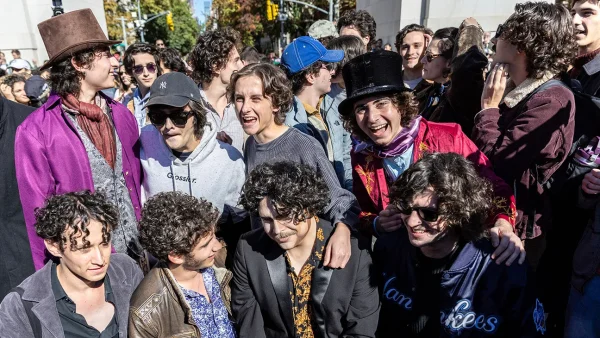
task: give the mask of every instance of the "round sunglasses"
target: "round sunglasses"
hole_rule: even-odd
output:
[[[436,58],[442,55],[443,54],[435,54],[431,53],[428,51],[426,51],[424,55],[424,57],[427,61],[429,63],[433,61]]]
[[[133,67],[133,72],[137,75],[141,75],[143,72],[145,67],[149,73],[153,74],[157,71],[157,67],[155,63],[149,63],[145,65],[137,65]]]

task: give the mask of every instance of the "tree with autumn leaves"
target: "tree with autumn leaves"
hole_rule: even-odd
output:
[[[146,24],[144,31],[146,41],[153,42],[159,39],[166,41],[168,46],[177,49],[184,55],[188,53],[192,50],[200,31],[200,26],[193,16],[189,5],[186,1],[176,0],[141,0],[140,2],[142,13],[150,17],[156,14],[166,11],[171,11],[173,15],[174,31],[170,31],[167,26],[165,16],[156,19]],[[125,6],[120,1],[114,0],[104,0],[104,5],[108,29],[109,39],[123,40],[123,35],[120,18],[122,16],[126,18],[127,22],[132,22],[135,20]],[[129,45],[139,39],[139,36],[132,36],[128,37]],[[137,3],[133,0],[129,2]]]

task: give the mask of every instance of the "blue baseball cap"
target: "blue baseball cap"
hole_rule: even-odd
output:
[[[344,51],[340,50],[328,50],[317,40],[308,36],[301,36],[290,43],[284,50],[281,60],[281,64],[287,68],[293,74],[298,72],[308,67],[317,61],[332,62],[340,62],[344,57]]]

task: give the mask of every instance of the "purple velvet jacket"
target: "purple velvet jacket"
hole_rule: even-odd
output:
[[[43,267],[46,260],[45,247],[42,239],[36,235],[34,209],[43,206],[45,200],[48,196],[83,190],[95,191],[88,155],[72,121],[62,112],[59,95],[52,93],[47,102],[35,111],[18,127],[15,142],[15,164],[19,191],[35,268],[39,270]],[[131,112],[123,105],[102,94],[112,111],[116,133],[122,144],[123,173],[136,214],[139,220],[141,208],[141,178],[137,124]]]

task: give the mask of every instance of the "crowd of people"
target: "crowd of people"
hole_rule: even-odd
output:
[[[474,18],[466,18],[459,26],[433,30],[414,23],[399,30],[393,47],[377,39],[375,19],[366,11],[345,11],[336,23],[319,20],[276,55],[241,46],[239,33],[230,28],[202,32],[190,54],[183,57],[163,41],[131,44],[122,55],[109,49],[118,42],[107,39],[89,8],[58,15],[37,25],[50,58],[37,70],[15,50],[10,64],[0,54],[0,68],[11,73],[0,78],[0,147],[3,155],[0,177],[0,337],[523,337],[600,337],[600,3],[596,0],[572,0],[567,7],[543,2],[518,3],[509,18],[489,35]]]

